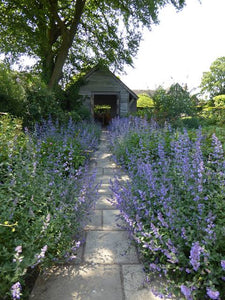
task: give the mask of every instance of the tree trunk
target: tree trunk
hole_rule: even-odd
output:
[[[55,64],[48,85],[49,89],[54,89],[54,88],[58,83],[61,78],[63,67],[66,61],[68,54],[70,48],[73,42],[75,35],[76,35],[83,11],[85,6],[86,0],[77,0],[75,6],[75,11],[73,20],[71,26],[69,30],[65,28],[65,29],[62,36],[62,43],[60,48],[56,57]]]

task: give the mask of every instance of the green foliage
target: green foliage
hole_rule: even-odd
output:
[[[20,83],[20,79],[17,75],[17,73],[12,71],[8,68],[4,64],[0,63],[0,112],[8,112],[17,116],[22,117],[25,112],[26,100],[26,93],[23,87]]]
[[[204,122],[208,125],[214,125],[221,126],[224,124],[225,120],[225,107],[223,106],[221,106],[223,100],[223,96],[222,98],[222,100],[220,96],[217,97],[219,98],[215,97],[216,98],[218,102],[216,102],[217,104],[221,104],[219,106],[215,105],[215,104],[214,98],[206,103],[203,107],[203,109],[200,115],[204,120]]]
[[[165,278],[165,284],[160,281],[162,290],[166,296],[171,292],[177,299],[222,299],[225,292],[224,278],[225,272],[225,237],[224,224],[225,210],[224,199],[225,159],[221,143],[215,135],[209,134],[206,129],[202,135],[201,130],[174,130],[169,126],[160,129],[155,123],[149,124],[146,120],[129,118],[129,120],[115,120],[111,129],[111,143],[112,149],[118,161],[125,167],[131,180],[127,183],[116,181],[112,184],[112,189],[123,219],[135,240],[144,260],[144,265],[149,275],[149,282],[153,281],[154,275]],[[209,290],[217,291],[217,297],[210,297]],[[161,288],[157,284],[157,289]],[[181,295],[181,291],[185,296]]]
[[[157,91],[154,93],[153,100],[154,104],[155,112],[157,119],[164,122],[166,120],[170,120],[170,121],[180,117],[184,114],[190,116],[191,114],[192,116],[195,111],[195,104],[189,93],[186,89],[182,87],[178,84],[173,84],[168,91],[165,90],[161,87],[159,87]]]
[[[2,183],[5,179],[7,175],[8,169],[14,162],[13,163],[13,158],[19,153],[21,148],[24,148],[26,143],[26,139],[24,134],[22,130],[22,120],[20,119],[13,118],[9,115],[8,114],[0,113],[0,183]]]
[[[80,95],[79,94],[79,90],[81,86],[84,82],[84,78],[83,77],[85,73],[79,73],[78,75],[74,76],[73,77],[70,81],[70,82],[66,87],[64,95],[64,100],[62,104],[63,109],[69,111],[73,111],[79,109],[82,104],[82,99]]]
[[[225,108],[225,93],[224,95],[220,95],[216,96],[213,98],[215,106],[216,107],[218,107]]]
[[[201,86],[200,84],[202,94],[204,94],[209,95],[210,98],[216,97],[214,96],[225,94],[225,57],[220,57],[213,62],[210,67],[210,71],[206,72],[203,73],[202,81],[201,82]]]
[[[146,0],[141,1],[95,0],[86,1],[78,0],[57,1],[15,0],[2,1],[0,8],[0,52],[7,54],[12,58],[16,59],[22,54],[26,54],[31,55],[39,59],[37,64],[42,73],[42,79],[51,88],[55,87],[64,74],[64,79],[69,77],[74,73],[84,68],[88,65],[96,64],[98,61],[102,61],[105,65],[121,70],[124,63],[132,64],[132,58],[136,55],[141,37],[143,25],[150,29],[152,24],[158,22],[158,12],[160,7],[170,4],[181,10],[185,4],[185,0],[156,0],[152,1]]]
[[[0,257],[0,299],[10,299],[10,287],[18,281],[22,284],[22,299],[26,299],[28,291],[25,285],[25,280],[29,274],[28,270],[36,268],[40,270],[57,262],[64,262],[75,258],[80,242],[80,235],[81,229],[87,218],[87,213],[92,206],[96,195],[96,189],[93,177],[88,175],[84,164],[97,144],[100,130],[92,124],[83,123],[75,124],[70,120],[66,126],[61,127],[49,120],[41,125],[37,124],[34,132],[22,132],[18,121],[7,116],[3,116],[1,120],[0,135],[1,141],[0,146],[4,156],[0,157],[6,167],[5,175],[1,180],[0,209],[0,242],[1,246]]]
[[[172,125],[176,128],[184,128],[193,129],[197,129],[201,126],[204,125],[205,121],[204,119],[200,117],[195,116],[193,117],[188,117],[180,118],[174,121]]]
[[[205,123],[209,125],[214,125],[221,126],[225,124],[225,95],[219,95],[217,96],[216,96],[205,104],[203,107],[203,109],[200,115],[205,119]]]
[[[42,118],[47,119],[51,115],[54,119],[59,118],[63,113],[60,101],[56,99],[55,94],[49,90],[43,82],[38,75],[31,74],[23,72],[23,73],[13,71],[8,68],[3,64],[0,64],[0,111],[9,113],[15,116],[23,119],[24,126],[31,125],[33,122],[38,121]]]
[[[137,108],[152,108],[154,105],[152,98],[149,95],[145,94],[142,94],[138,95],[139,99],[138,97],[137,104]]]
[[[48,89],[45,83],[41,80],[39,76],[26,73],[21,73],[20,76],[21,80],[21,84],[26,92],[26,110],[23,118],[26,125],[34,123],[36,121],[40,121],[42,118],[47,119],[50,115],[55,119],[59,118],[63,113],[61,108],[61,104],[53,92]]]
[[[86,119],[90,119],[90,113],[88,109],[81,104],[78,95],[78,87],[74,85],[66,90],[65,92],[59,88],[53,92],[49,90],[45,83],[41,79],[39,75],[23,72],[15,72],[6,67],[4,64],[0,64],[0,111],[9,113],[16,117],[23,119],[23,126],[32,126],[33,123],[42,119],[47,119],[51,115],[52,119],[57,119],[62,122],[67,121],[70,116],[72,119],[78,121]]]

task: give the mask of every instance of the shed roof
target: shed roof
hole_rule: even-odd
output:
[[[126,85],[113,73],[106,67],[98,66],[98,65],[94,67],[89,71],[87,73],[84,77],[84,80],[86,80],[90,77],[96,72],[102,70],[108,72],[118,84],[122,87],[127,90],[127,91],[132,97],[133,98],[136,100],[138,99],[138,97],[136,93],[134,92]]]

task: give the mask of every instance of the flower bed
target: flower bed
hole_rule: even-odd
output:
[[[57,262],[73,259],[81,242],[80,235],[81,229],[84,225],[84,221],[96,198],[97,190],[92,176],[88,175],[87,161],[93,149],[97,146],[100,130],[92,124],[82,123],[75,124],[70,121],[66,126],[59,126],[50,120],[36,126],[34,132],[20,133],[20,144],[17,136],[5,142],[8,155],[4,155],[4,174],[1,178],[0,186],[1,190],[0,197],[1,206],[0,219],[0,242],[1,246],[0,259],[0,299],[18,299],[26,297],[28,293],[25,284],[27,270],[38,268],[38,270]],[[4,120],[9,124],[1,127],[1,137],[7,138],[5,127],[13,132],[16,125],[9,120]],[[21,143],[21,136],[23,136],[23,143]]]
[[[137,118],[129,118],[125,119],[114,119],[111,125],[111,147],[116,159],[127,171],[132,180],[122,187],[119,179],[113,183],[112,188],[117,201],[117,206],[120,210],[129,230],[137,244],[144,261],[146,271],[149,275],[158,274],[168,280],[168,287],[162,291],[169,296],[171,292],[178,296],[182,295],[187,299],[224,299],[225,291],[225,229],[224,225],[225,215],[225,160],[222,145],[215,135],[206,139],[200,129],[189,133],[185,130],[181,131],[174,131],[170,127],[160,128],[154,123],[150,124],[145,120]]]

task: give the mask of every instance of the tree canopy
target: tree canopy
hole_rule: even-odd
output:
[[[225,57],[221,57],[219,58],[218,58],[212,63],[210,67],[210,71],[206,72],[203,73],[203,75],[201,83],[201,89],[202,93],[207,93],[212,100],[215,96],[225,94]]]
[[[190,116],[194,114],[195,110],[195,103],[194,98],[191,97],[189,92],[188,92],[186,87],[183,87],[177,83],[172,85],[171,86],[168,91],[167,91],[161,87],[159,87],[156,91],[153,96],[154,107],[155,109],[155,113],[162,118],[164,118],[167,120],[172,120],[178,118],[183,114],[188,115]]]
[[[181,9],[185,4],[185,0],[78,0],[1,0],[0,9],[0,52],[6,54],[11,58],[16,59],[23,54],[27,54],[38,59],[38,67],[41,72],[43,78],[51,89],[63,78],[83,69],[88,65],[92,65],[101,61],[107,66],[118,70],[122,70],[124,63],[132,65],[132,58],[137,52],[141,38],[141,34],[143,27],[151,28],[151,25],[158,22],[158,15],[159,9],[167,4],[171,4],[177,9]]]

